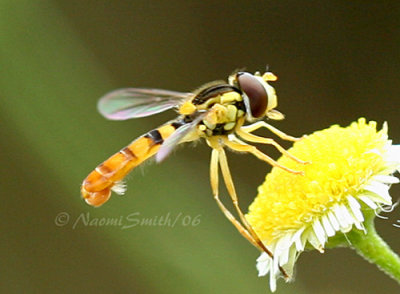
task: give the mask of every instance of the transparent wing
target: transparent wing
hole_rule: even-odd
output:
[[[163,161],[180,142],[186,135],[190,133],[190,131],[194,130],[195,128],[205,116],[207,112],[202,112],[191,122],[183,125],[176,130],[173,134],[164,141],[156,155],[156,161],[159,162]]]
[[[98,103],[98,111],[106,118],[112,120],[123,120],[148,116],[170,109],[178,105],[183,100],[193,94],[157,89],[135,88],[126,88],[113,91],[107,94],[100,99]]]

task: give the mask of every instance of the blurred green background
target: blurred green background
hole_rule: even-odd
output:
[[[138,136],[174,117],[174,112],[126,122],[107,121],[97,113],[96,102],[102,94],[119,87],[150,87],[189,91],[208,81],[226,78],[234,69],[245,67],[250,71],[264,70],[266,64],[280,79],[274,84],[279,98],[279,110],[286,114],[286,119],[274,125],[295,137],[337,123],[347,125],[361,116],[382,123],[387,120],[394,143],[400,143],[399,103],[400,45],[400,1],[228,1],[151,1],[3,0],[0,6],[0,39],[1,195],[4,202],[1,206],[0,293],[268,293],[268,278],[257,278],[255,263],[258,252],[241,237],[223,216],[212,198],[208,179],[209,149],[203,144],[181,148],[160,165],[147,165],[134,171],[129,177],[127,194],[122,197],[113,196],[109,203],[98,209],[91,208],[81,200],[79,190],[81,182],[94,167]],[[295,284],[279,283],[277,293],[398,293],[400,286],[348,249],[335,249],[323,255],[315,252],[302,254],[298,262]],[[244,211],[256,194],[256,190],[270,167],[249,156],[230,154],[230,164]],[[175,226],[137,226],[124,229],[120,226],[86,226],[79,217],[88,217],[94,222],[102,218],[125,219],[130,215],[137,219],[160,217],[180,218]],[[399,229],[391,226],[400,216],[397,208],[386,220],[377,220],[378,229],[395,251],[400,252]],[[184,226],[184,221],[192,220],[199,215],[200,224]],[[391,193],[395,200],[399,198],[400,189],[394,186]],[[262,148],[277,159],[278,154],[271,148]],[[62,227],[57,222],[69,222]]]

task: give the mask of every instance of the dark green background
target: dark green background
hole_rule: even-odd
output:
[[[286,120],[274,124],[289,134],[298,136],[337,123],[347,125],[361,116],[389,124],[390,135],[396,144],[400,142],[399,106],[400,42],[400,5],[397,1],[287,1],[150,1],[4,0],[0,6],[0,101],[1,135],[0,158],[1,228],[0,293],[267,293],[268,278],[258,278],[254,264],[258,252],[240,236],[223,216],[212,199],[208,175],[209,149],[203,144],[181,148],[161,165],[148,165],[133,172],[128,181],[128,191],[124,197],[116,197],[99,209],[90,208],[80,198],[79,189],[81,182],[96,165],[143,133],[174,117],[173,112],[135,121],[117,122],[106,121],[96,111],[97,98],[114,88],[132,86],[164,88],[187,92],[208,81],[225,78],[236,68],[247,67],[248,71],[263,70],[267,66],[280,77],[275,84],[279,98],[279,110],[286,114]],[[315,252],[302,254],[298,262],[296,282],[289,285],[279,282],[277,293],[394,293],[400,290],[396,283],[347,249],[335,249],[323,255]],[[180,221],[175,227],[140,226],[124,230],[120,227],[73,225],[79,215],[90,213],[90,218],[124,218],[133,213],[140,213],[140,217],[171,216],[201,216],[199,226],[183,226]],[[234,155],[230,155],[230,163],[244,211],[256,194],[256,189],[270,167],[249,156]],[[379,231],[396,251],[400,252],[399,229],[391,225],[400,218],[398,210],[390,214],[388,220],[377,220]],[[55,225],[55,217],[63,212],[70,214],[69,224],[61,227]],[[392,196],[398,200],[399,187],[392,187]],[[262,148],[277,159],[278,154],[271,148]]]

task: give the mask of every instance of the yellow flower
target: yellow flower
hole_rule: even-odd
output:
[[[258,190],[258,195],[249,208],[249,213],[245,216],[260,238],[275,256],[273,260],[264,253],[257,259],[257,267],[260,277],[270,273],[270,286],[273,292],[276,288],[276,279],[279,275],[279,266],[283,267],[292,276],[295,261],[308,244],[323,253],[327,240],[340,233],[347,233],[353,229],[365,232],[364,221],[365,211],[369,209],[377,213],[386,206],[392,206],[392,199],[388,192],[391,184],[400,182],[392,174],[400,168],[400,146],[393,145],[388,138],[386,124],[377,132],[375,122],[367,122],[362,118],[345,128],[335,125],[327,129],[316,132],[295,143],[289,152],[298,158],[312,163],[307,165],[301,165],[286,157],[281,157],[278,163],[295,170],[304,170],[304,176],[292,174],[274,167]]]

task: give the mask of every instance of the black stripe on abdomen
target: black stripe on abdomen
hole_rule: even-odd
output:
[[[183,119],[181,120],[175,121],[171,123],[171,126],[175,128],[175,130],[182,126],[186,124],[186,123]]]
[[[125,156],[128,160],[130,160],[134,158],[138,158],[137,157],[134,153],[129,147],[124,147],[126,148],[121,149],[119,152]]]
[[[144,137],[151,139],[154,143],[155,145],[158,144],[162,144],[164,141],[160,133],[157,129],[156,129],[147,133]]]

